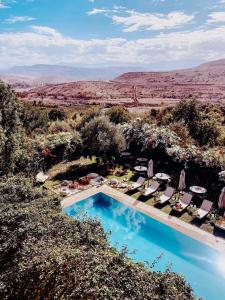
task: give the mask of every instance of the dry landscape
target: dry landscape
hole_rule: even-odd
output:
[[[191,69],[166,72],[129,72],[121,75],[110,81],[82,81],[68,82],[57,84],[47,84],[33,88],[21,94],[22,98],[29,101],[39,100],[48,103],[54,103],[68,105],[76,105],[90,103],[99,103],[122,104],[126,106],[145,107],[166,105],[175,103],[184,97],[194,96],[201,101],[224,101],[225,97],[225,60],[218,61],[207,63]]]

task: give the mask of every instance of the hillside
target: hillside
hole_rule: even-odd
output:
[[[129,82],[135,84],[142,84],[146,85],[158,83],[161,84],[166,82],[168,84],[187,84],[185,85],[194,84],[200,85],[202,84],[207,85],[211,84],[220,85],[225,85],[225,59],[221,60],[215,61],[203,64],[195,68],[188,69],[184,70],[178,70],[167,72],[131,72],[123,74],[115,79],[115,81],[122,82]]]
[[[134,67],[102,67],[90,68],[58,65],[54,65],[38,64],[40,65],[24,66],[16,66],[9,69],[0,71],[0,78],[4,81],[12,85],[17,90],[32,88],[42,86],[48,84],[58,84],[77,81],[80,80],[111,80],[116,77],[123,73],[127,72],[140,70],[140,68]]]
[[[111,81],[83,81],[39,87],[30,91],[26,96],[26,100],[36,100],[41,99],[47,102],[54,102],[68,104],[73,104],[90,102],[129,103],[133,103],[133,98],[137,97],[139,102],[146,105],[151,104],[155,104],[163,102],[173,103],[185,97],[194,96],[203,101],[224,101],[225,97],[225,60],[221,60],[204,64],[192,69],[182,70],[178,70],[167,72],[131,72],[125,73]]]

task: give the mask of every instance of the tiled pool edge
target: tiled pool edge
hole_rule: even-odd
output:
[[[106,185],[104,185],[98,188],[94,187],[89,189],[72,196],[66,197],[61,202],[62,209],[75,203],[83,200],[93,195],[101,192],[121,202],[126,205],[131,207],[155,219],[160,222],[165,224],[182,233],[190,237],[208,245],[223,253],[225,252],[225,242],[224,240],[213,235],[183,221],[175,217],[169,215],[157,209],[135,199],[125,194]]]

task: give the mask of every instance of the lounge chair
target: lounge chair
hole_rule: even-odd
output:
[[[197,219],[202,219],[207,216],[211,209],[213,204],[211,201],[205,199],[202,203],[201,207],[198,209],[194,215],[194,217],[199,218]]]
[[[157,202],[157,203],[162,204],[166,203],[167,202],[171,199],[175,192],[175,189],[171,187],[167,187],[166,189],[160,197],[158,201]]]
[[[223,217],[215,223],[215,227],[221,229],[221,230],[225,230],[225,212],[223,216]]]
[[[173,208],[173,210],[177,211],[178,212],[183,212],[190,204],[193,197],[193,195],[188,193],[185,193],[179,201]]]
[[[145,181],[145,178],[141,177],[139,177],[137,181],[132,184],[129,189],[129,191],[133,191],[137,189],[143,185]]]
[[[146,189],[145,190],[143,194],[143,196],[147,197],[148,196],[152,195],[153,194],[157,191],[158,191],[159,187],[160,187],[160,183],[156,182],[154,182],[150,185],[152,186],[150,186]]]

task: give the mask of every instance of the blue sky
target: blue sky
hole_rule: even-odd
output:
[[[0,0],[0,65],[2,69],[15,65],[27,65],[43,63],[56,64],[67,64],[83,66],[98,66],[102,65],[117,66],[133,65],[138,66],[148,66],[149,69],[158,70],[179,68],[192,66],[210,60],[225,58],[225,0],[66,0],[62,1],[56,0]]]

